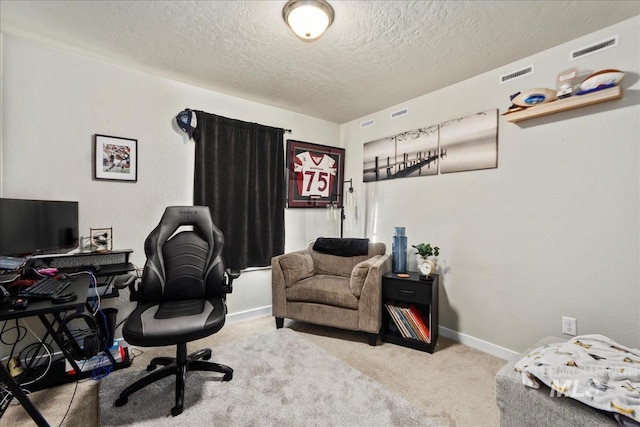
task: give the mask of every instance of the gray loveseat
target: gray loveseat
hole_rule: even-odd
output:
[[[278,328],[283,326],[284,318],[368,333],[369,344],[376,345],[378,335],[381,325],[381,276],[391,270],[391,255],[385,254],[386,248],[385,243],[368,243],[367,255],[349,256],[339,256],[313,250],[314,241],[306,249],[277,256],[272,259],[272,312]]]

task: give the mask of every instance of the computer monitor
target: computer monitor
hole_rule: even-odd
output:
[[[64,253],[79,246],[78,202],[70,201],[35,200],[4,198],[0,198],[0,256],[28,256],[52,253]]]

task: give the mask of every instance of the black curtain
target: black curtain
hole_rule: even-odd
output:
[[[283,135],[285,130],[253,123],[249,123],[196,110],[197,126],[193,135],[196,146],[195,156],[194,205],[209,206],[214,222],[223,233],[225,238],[223,257],[226,266],[233,270],[270,265],[272,256],[284,253],[284,221],[285,191]]]

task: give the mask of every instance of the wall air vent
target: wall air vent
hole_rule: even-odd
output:
[[[405,115],[408,113],[408,108],[404,108],[402,109],[391,113],[391,117],[392,119],[395,118]]]
[[[363,122],[360,125],[361,128],[365,128],[371,126],[373,126],[375,122],[374,119],[370,119],[370,120]]]
[[[570,60],[574,60],[612,47],[618,46],[619,42],[619,37],[620,36],[616,35],[605,40],[570,52]]]
[[[534,67],[535,66],[531,65],[524,68],[504,75],[500,76],[499,83],[501,84],[514,79],[525,76],[526,75],[532,74],[534,70]]]

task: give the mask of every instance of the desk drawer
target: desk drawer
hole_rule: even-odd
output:
[[[401,300],[426,304],[430,304],[431,302],[432,286],[433,282],[417,282],[389,279],[385,279],[383,285],[382,293],[383,299],[388,299]]]

